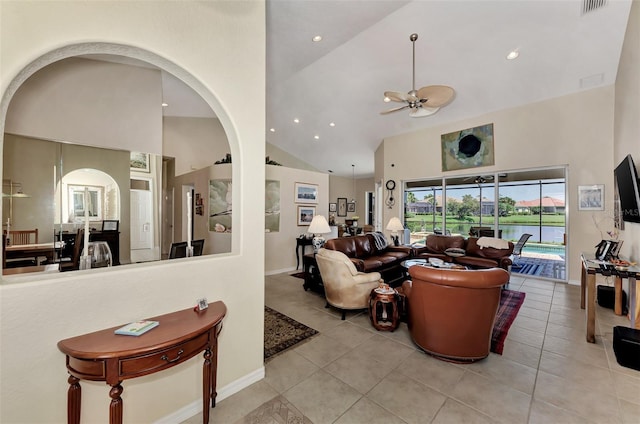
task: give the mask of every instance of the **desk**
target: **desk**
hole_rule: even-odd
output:
[[[299,250],[302,249],[302,254],[304,257],[305,251],[305,246],[312,246],[312,243],[313,239],[311,238],[305,238],[307,237],[302,238],[298,237],[297,239],[296,237],[296,271],[299,267],[300,263],[300,259]]]
[[[66,365],[70,375],[68,379],[69,384],[67,405],[68,423],[78,424],[80,420],[81,394],[80,379],[105,382],[110,385],[110,424],[121,424],[123,412],[122,385],[123,380],[159,372],[184,362],[204,350],[203,379],[203,423],[209,423],[209,404],[215,408],[217,365],[217,338],[222,326],[222,320],[227,312],[224,302],[218,301],[210,304],[206,311],[196,312],[191,308],[155,317],[149,319],[159,321],[159,326],[140,336],[126,336],[114,334],[114,330],[123,325],[63,340],[58,343],[58,349],[66,355]]]
[[[636,279],[638,274],[640,274],[640,268],[636,267],[631,267],[626,271],[619,271],[614,268],[604,270],[600,266],[600,261],[596,261],[593,255],[582,253],[581,256],[582,265],[581,278],[581,294],[580,307],[586,310],[587,327],[586,338],[587,342],[591,343],[595,343],[595,326],[596,274],[614,277],[615,293],[615,302],[614,311],[617,315],[621,315],[622,307],[621,302],[622,278],[628,278],[629,284],[629,307],[630,327],[640,329],[640,305],[637,298],[637,291],[638,289]]]
[[[5,246],[6,259],[35,258],[45,256],[49,262],[53,262],[54,256],[54,243],[40,243],[38,244],[15,245]]]

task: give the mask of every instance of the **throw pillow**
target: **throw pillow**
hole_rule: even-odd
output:
[[[444,253],[448,256],[453,257],[460,257],[465,255],[465,250],[460,248],[448,248],[450,249],[446,249]]]

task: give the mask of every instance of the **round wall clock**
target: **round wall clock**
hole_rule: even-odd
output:
[[[395,181],[393,180],[388,180],[386,183],[386,188],[389,190],[394,190],[396,185]]]

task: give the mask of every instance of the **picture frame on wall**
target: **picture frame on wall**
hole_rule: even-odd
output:
[[[139,152],[135,152],[131,151],[130,154],[130,170],[139,172],[143,172],[150,173],[149,157],[148,153]]]
[[[329,203],[329,212],[332,213],[336,213],[337,211],[337,203]]]
[[[354,202],[349,202],[347,206],[347,212],[356,212],[356,203]]]
[[[316,206],[297,206],[297,212],[298,226],[309,226],[312,220],[316,213]]]
[[[604,210],[604,185],[600,184],[594,185],[584,185],[578,186],[578,210]]]
[[[295,190],[294,197],[296,203],[318,203],[318,185],[314,184],[301,183],[297,182],[295,184]]]
[[[347,215],[347,198],[338,198],[337,201],[337,216],[340,217],[346,217]]]
[[[493,123],[440,135],[441,136],[441,146],[442,168],[443,172],[462,169],[494,165],[494,140]]]

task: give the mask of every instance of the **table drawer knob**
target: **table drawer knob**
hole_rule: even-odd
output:
[[[182,349],[178,351],[177,354],[176,358],[170,360],[168,356],[166,355],[164,355],[160,358],[163,360],[167,362],[168,363],[172,363],[177,361],[180,360],[181,355],[185,352]]]

